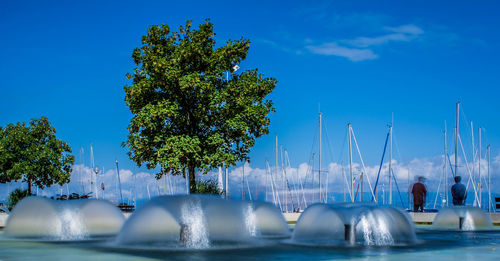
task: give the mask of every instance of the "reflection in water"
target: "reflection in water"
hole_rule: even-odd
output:
[[[0,231],[0,260],[38,260],[42,259],[51,260],[142,260],[151,258],[159,260],[236,260],[240,261],[253,260],[345,260],[349,259],[364,260],[429,260],[450,261],[475,259],[480,260],[497,260],[500,243],[500,232],[477,232],[459,233],[447,231],[426,230],[421,233],[417,230],[418,243],[401,247],[397,246],[377,247],[372,247],[360,245],[356,247],[330,246],[324,247],[311,247],[283,244],[268,245],[264,247],[252,248],[235,248],[213,251],[208,250],[204,251],[186,249],[179,251],[170,249],[164,250],[138,249],[131,247],[116,248],[105,242],[79,242],[63,247],[57,243],[44,243],[8,240],[3,240]],[[211,245],[211,250],[215,246]]]

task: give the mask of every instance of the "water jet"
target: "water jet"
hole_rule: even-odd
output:
[[[382,246],[404,244],[412,244],[416,242],[416,237],[414,227],[407,214],[400,210],[389,206],[380,206],[365,204],[315,204],[306,209],[297,222],[292,238],[293,243],[312,245],[346,245],[351,246],[359,244],[364,245],[380,245]]]
[[[467,206],[454,206],[452,207],[444,208],[440,210],[434,219],[432,229],[443,230],[471,231],[483,231],[492,230],[493,226],[491,221],[489,217],[485,211],[479,208]]]
[[[107,201],[91,199],[86,199],[66,201],[58,201],[40,197],[27,197],[17,204],[9,216],[4,232],[7,237],[59,240],[83,240],[91,238],[111,236],[116,235],[125,221],[124,217],[118,208]]]
[[[260,202],[227,200],[217,197],[201,195],[178,195],[176,196],[162,196],[152,199],[139,208],[127,221],[116,238],[116,245],[138,246],[153,245],[163,248],[171,248],[207,249],[218,244],[228,244],[256,242],[256,239],[290,237],[290,232],[286,222],[278,209],[268,203]]]

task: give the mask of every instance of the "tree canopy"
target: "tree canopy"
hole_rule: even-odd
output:
[[[150,169],[160,168],[157,178],[167,173],[184,174],[188,169],[191,192],[196,192],[195,173],[196,169],[205,173],[224,164],[229,167],[234,165],[239,161],[249,159],[248,155],[257,138],[268,133],[269,120],[268,115],[274,110],[272,101],[265,98],[275,89],[277,81],[273,78],[266,78],[255,69],[235,72],[235,65],[239,64],[246,58],[251,41],[244,39],[227,41],[225,45],[217,47],[212,23],[208,20],[194,30],[189,20],[177,32],[171,32],[169,25],[156,25],[149,28],[147,34],[142,37],[142,46],[133,50],[132,58],[136,66],[133,73],[127,75],[133,84],[125,86],[125,101],[133,116],[128,127],[129,132],[128,139],[123,145],[129,147],[129,157],[140,166],[144,164]]]
[[[4,127],[0,127],[0,181],[2,183],[21,180],[28,183],[28,191],[31,195],[31,186],[34,185],[41,189],[56,184],[62,185],[70,181],[71,166],[74,162],[74,156],[70,155],[71,149],[67,143],[56,138],[56,131],[45,116],[39,119],[32,119],[28,124],[24,123],[10,124]]]

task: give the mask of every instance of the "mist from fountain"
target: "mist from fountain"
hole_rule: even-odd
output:
[[[181,215],[180,219],[182,224],[186,224],[184,231],[181,230],[181,239],[187,248],[198,248],[202,249],[207,248],[211,245],[208,238],[207,224],[202,210],[200,200],[194,200],[186,203],[181,206]]]
[[[10,214],[5,226],[4,233],[7,237],[20,238],[27,238],[53,240],[83,240],[91,238],[116,235],[119,231],[125,220],[121,212],[117,207],[106,201],[91,199],[60,201],[39,197],[27,197],[18,203]]]
[[[257,236],[257,218],[255,212],[255,210],[253,204],[248,204],[246,208],[245,215],[244,214],[245,220],[245,224],[247,228],[248,232],[250,236],[255,237]]]
[[[178,195],[176,196],[163,196],[157,197],[145,203],[127,220],[116,239],[115,244],[125,246],[171,248],[206,249],[222,245],[255,243],[257,239],[271,237],[286,237],[291,235],[286,222],[278,209],[268,203],[258,202],[226,200],[219,197],[200,195]]]
[[[364,204],[343,204],[315,204],[306,209],[297,222],[292,238],[292,243],[311,245],[363,245],[386,246],[405,244],[415,244],[416,238],[414,226],[407,214],[400,210],[389,206],[380,206]]]
[[[391,233],[389,229],[387,220],[381,222],[377,220],[377,216],[379,219],[381,215],[376,216],[373,212],[369,212],[362,216],[356,228],[361,230],[363,233],[363,238],[366,245],[394,245],[394,240]],[[381,218],[384,218],[383,214]]]
[[[440,210],[434,219],[432,227],[434,229],[441,230],[464,231],[483,231],[492,230],[493,226],[491,221],[489,217],[485,211],[479,208],[467,206],[454,206],[446,208]]]
[[[77,206],[65,206],[67,207],[62,209],[59,215],[60,225],[56,226],[61,229],[57,237],[62,240],[81,240],[89,236],[89,232],[84,224],[84,220],[82,220],[82,216]]]

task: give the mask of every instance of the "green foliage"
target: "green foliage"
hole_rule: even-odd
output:
[[[201,194],[211,194],[222,195],[223,193],[223,191],[218,189],[217,182],[211,179],[208,180],[197,180],[196,183],[196,193]]]
[[[67,143],[56,138],[56,130],[50,124],[46,116],[39,119],[32,119],[29,124],[24,123],[9,124],[5,127],[0,127],[0,181],[2,183],[21,180],[28,183],[28,190],[30,193],[32,184],[42,189],[55,184],[62,185],[70,181],[71,166],[74,162],[74,156],[70,155],[71,149]]]
[[[7,201],[7,205],[8,205],[10,210],[12,210],[17,203],[26,197],[31,196],[33,195],[27,190],[25,189],[18,189],[20,188],[16,189],[9,194]]]
[[[169,172],[175,175],[184,174],[188,170],[191,187],[190,192],[196,192],[195,171],[197,169],[205,173],[224,164],[228,167],[233,166],[239,161],[248,160],[248,154],[255,143],[255,139],[268,133],[269,120],[268,115],[273,112],[272,101],[266,99],[278,82],[272,78],[265,78],[255,69],[234,73],[234,65],[239,64],[246,58],[250,43],[248,39],[228,40],[225,45],[216,48],[212,23],[207,20],[197,30],[192,28],[190,20],[176,32],[172,32],[167,25],[150,26],[147,35],[142,37],[142,46],[133,51],[132,58],[137,66],[132,74],[126,74],[133,84],[124,87],[125,93],[125,101],[133,116],[128,127],[129,133],[127,141],[123,145],[129,148],[129,157],[140,166],[144,164],[150,169],[160,167],[161,171],[157,175],[157,179]],[[226,72],[231,72],[230,78],[226,81]]]

